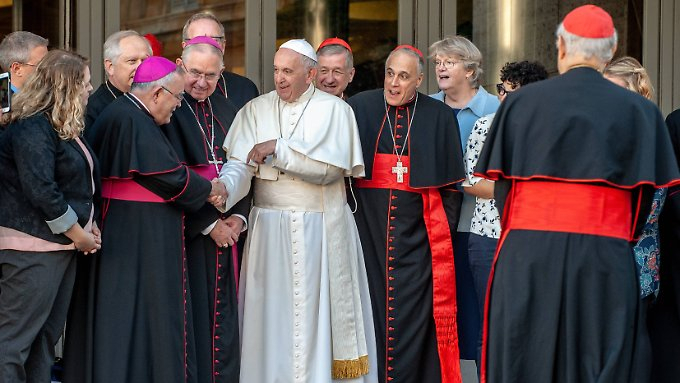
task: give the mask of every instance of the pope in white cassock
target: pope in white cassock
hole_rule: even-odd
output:
[[[345,102],[314,87],[317,59],[313,48],[304,40],[291,40],[281,45],[274,58],[274,77],[276,90],[252,100],[238,113],[224,142],[224,147],[229,159],[219,176],[229,194],[226,200],[215,201],[220,209],[228,209],[247,194],[253,180],[254,198],[240,279],[239,304],[241,332],[241,382],[377,382],[375,339],[367,279],[359,236],[345,196],[344,177],[364,176],[364,163],[353,111]]]

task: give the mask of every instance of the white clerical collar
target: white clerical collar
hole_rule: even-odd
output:
[[[149,114],[151,114],[150,110],[148,108],[143,102],[142,100],[137,97],[137,96],[130,92],[131,93],[126,93],[126,94],[135,99],[139,102]]]

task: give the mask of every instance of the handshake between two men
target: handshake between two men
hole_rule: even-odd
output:
[[[213,228],[210,232],[212,238],[218,246],[224,247],[233,245],[237,240],[244,223],[241,219],[232,215],[225,219],[218,220]],[[270,140],[255,145],[248,154],[245,162],[250,165],[259,165],[264,164],[267,156],[274,154],[276,147],[276,140]],[[220,181],[217,177],[211,181],[211,192],[207,201],[223,212],[229,195],[224,182]]]

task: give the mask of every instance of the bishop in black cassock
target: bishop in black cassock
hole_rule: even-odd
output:
[[[69,352],[70,357],[81,359],[69,363],[71,370],[66,371],[67,381],[90,382],[127,382],[131,383],[195,381],[195,362],[192,350],[191,309],[188,292],[184,229],[186,211],[196,211],[202,207],[211,191],[211,184],[181,163],[170,143],[156,123],[166,118],[169,122],[171,110],[179,104],[176,96],[182,92],[182,79],[174,64],[162,58],[149,58],[138,69],[135,80],[141,82],[158,81],[158,64],[167,76],[175,76],[162,87],[157,85],[135,91],[134,83],[131,92],[115,100],[100,116],[94,126],[99,133],[97,154],[102,166],[102,194],[104,198],[102,240],[106,242],[105,256],[96,258],[91,286],[94,296],[94,306],[89,308],[88,325],[79,331],[87,338],[84,352]],[[153,76],[145,76],[147,62]]]
[[[361,239],[369,281],[378,352],[378,375],[381,382],[460,382],[456,319],[455,271],[451,235],[456,230],[462,196],[453,186],[464,177],[463,158],[456,118],[452,110],[442,103],[416,91],[415,84],[408,90],[402,105],[391,106],[384,96],[399,90],[399,85],[393,86],[391,78],[404,76],[400,64],[410,59],[409,76],[417,76],[417,57],[411,54],[413,48],[398,47],[388,58],[385,88],[360,93],[348,99],[357,119],[367,177],[355,180],[357,207],[355,218]]]
[[[250,198],[246,197],[225,214],[221,214],[214,206],[206,202],[201,209],[188,215],[185,224],[185,232],[190,291],[191,291],[193,324],[197,362],[197,381],[236,382],[239,376],[239,352],[237,288],[239,269],[238,255],[236,245],[228,247],[216,242],[209,234],[218,220],[235,219],[245,223],[250,207]],[[222,58],[219,48],[212,48],[208,37],[198,37],[189,41],[185,49],[183,65],[190,71],[185,77],[185,95],[180,107],[175,111],[169,124],[162,126],[163,131],[179,156],[180,161],[208,180],[215,178],[226,159],[222,144],[237,112],[236,107],[215,89],[215,82],[207,81],[201,82],[203,92],[195,92],[193,88],[200,81],[192,78],[194,67],[211,68],[216,72],[220,70]],[[207,98],[199,101],[191,95],[208,95],[211,89],[213,93]],[[198,43],[200,51],[193,51],[197,47],[189,48]]]
[[[86,111],[84,136],[88,142],[92,143],[93,133],[90,129],[97,118],[107,106],[117,98],[129,91],[136,70],[143,60],[152,54],[148,41],[134,31],[127,30],[113,33],[107,39],[104,45],[105,55],[116,54],[110,57],[104,57],[104,66],[107,77],[105,82],[101,84],[95,92],[90,95]]]

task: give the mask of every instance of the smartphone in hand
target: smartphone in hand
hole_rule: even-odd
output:
[[[6,73],[0,73],[0,107],[2,112],[5,113],[9,111],[11,106],[11,91],[10,87],[11,83],[9,73],[5,72]]]

